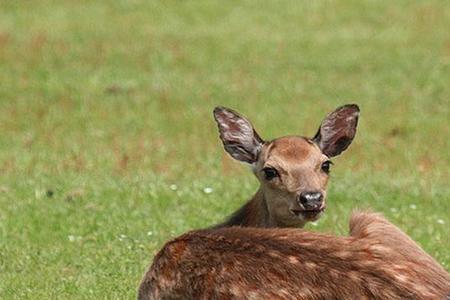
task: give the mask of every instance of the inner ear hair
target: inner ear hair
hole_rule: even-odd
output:
[[[338,108],[329,114],[327,116],[323,121],[316,134],[312,139],[319,147],[324,154],[331,158],[338,155],[350,145],[355,135],[359,117],[359,107],[355,104],[348,104]]]
[[[252,164],[256,161],[263,143],[265,142],[262,139],[254,129],[251,123],[244,117],[235,111],[231,109],[223,107],[216,107],[214,110],[214,117],[218,125],[219,133],[225,149],[232,157],[240,161]]]

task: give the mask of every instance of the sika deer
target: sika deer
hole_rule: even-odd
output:
[[[381,216],[373,213],[354,213],[350,221],[350,237],[339,237],[290,228],[278,229],[244,228],[235,227],[194,231],[183,235],[167,243],[156,256],[152,265],[142,280],[139,290],[138,300],[175,299],[197,300],[208,299],[286,299],[309,300],[333,299],[337,300],[360,299],[428,299],[449,299],[450,291],[450,276],[440,265],[404,233]]]
[[[338,108],[332,112],[324,119],[315,136],[311,139],[299,136],[290,136],[282,137],[269,141],[265,141],[261,138],[247,119],[230,109],[222,107],[215,108],[214,115],[225,150],[237,160],[251,164],[253,172],[260,182],[260,187],[251,200],[233,214],[223,223],[215,226],[216,228],[233,226],[254,227],[303,227],[306,222],[317,220],[326,208],[326,188],[329,175],[330,158],[338,155],[348,147],[355,136],[359,113],[358,105],[350,104]]]

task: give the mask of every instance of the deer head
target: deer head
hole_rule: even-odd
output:
[[[354,103],[340,107],[326,116],[314,137],[310,138],[299,136],[286,136],[267,141],[261,138],[252,125],[247,119],[231,109],[223,107],[215,107],[214,115],[225,150],[236,160],[250,164],[255,175],[261,184],[259,192],[254,196],[262,199],[256,199],[262,202],[268,216],[266,227],[301,227],[308,221],[313,221],[318,219],[326,208],[326,188],[332,163],[330,159],[338,155],[350,145],[355,135],[359,114],[359,108]],[[261,215],[259,211],[252,212]]]

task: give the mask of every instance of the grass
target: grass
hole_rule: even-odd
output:
[[[233,107],[250,118],[263,137],[271,138],[287,134],[313,135],[325,113],[344,103],[358,103],[362,110],[358,134],[352,147],[336,160],[329,190],[329,209],[317,226],[308,225],[308,229],[346,234],[349,212],[356,207],[370,207],[383,213],[415,239],[450,271],[449,132],[450,100],[450,7],[447,1],[309,1],[300,3],[295,1],[53,1],[1,1],[0,10],[0,299],[133,299],[142,274],[156,252],[166,240],[191,229],[207,226],[221,220],[244,202],[257,189],[257,182],[246,168],[233,161],[223,152],[210,111],[218,104]],[[203,192],[209,186],[213,193]]]

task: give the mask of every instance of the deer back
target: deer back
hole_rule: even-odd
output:
[[[139,299],[444,299],[450,292],[450,277],[445,270],[399,229],[377,214],[357,213],[351,219],[351,237],[340,237],[294,229],[227,228],[195,231],[186,234],[166,244],[156,257],[153,264],[142,281],[139,293]]]

